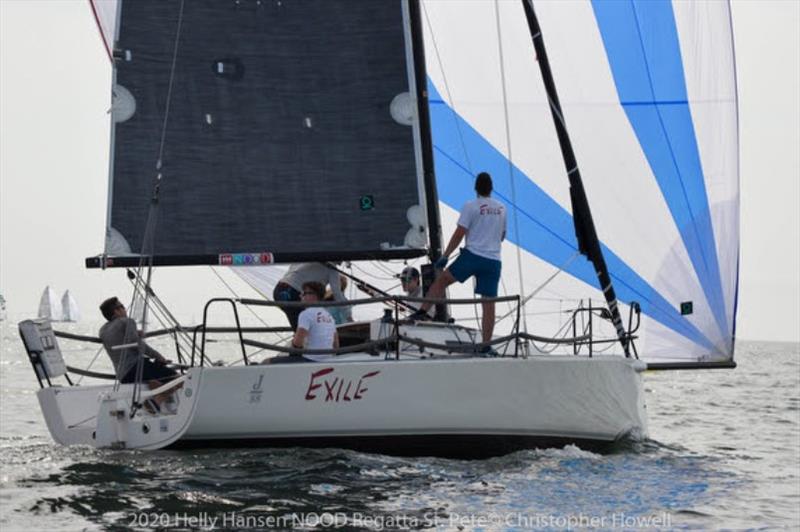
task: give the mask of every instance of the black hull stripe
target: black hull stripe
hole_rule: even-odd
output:
[[[173,449],[264,447],[282,448],[293,447],[322,448],[339,448],[397,456],[430,456],[461,459],[481,459],[504,455],[518,450],[542,448],[559,448],[572,444],[589,451],[605,453],[613,450],[617,442],[552,436],[474,435],[451,435],[444,435],[345,436],[333,437],[301,437],[234,439],[182,439],[169,447]]]

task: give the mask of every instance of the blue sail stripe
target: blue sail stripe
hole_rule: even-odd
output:
[[[662,105],[684,105],[688,104],[688,100],[675,100],[671,101],[665,100],[660,101],[621,101],[620,103],[624,106],[636,106],[643,105],[647,106]]]
[[[574,247],[575,242],[565,240],[558,234],[550,229],[548,226],[534,218],[528,213],[518,209],[520,213],[527,217],[531,222],[537,224],[541,229],[550,233],[552,237],[560,240],[563,244]],[[442,150],[439,146],[435,145],[434,148],[437,153],[446,158],[453,164],[457,166],[466,176],[470,176],[470,179],[474,178],[473,173],[466,166],[462,164],[450,155]],[[495,190],[494,195],[502,200],[509,205],[515,206],[511,199],[500,193]]]
[[[730,338],[714,235],[700,157],[688,100],[679,42],[671,3],[667,0],[618,2],[602,2],[593,0],[592,5],[611,68],[620,101],[663,195],[723,338]]]
[[[577,249],[572,216],[518,168],[511,166],[516,189],[517,203],[510,201],[510,181],[499,177],[508,175],[509,161],[450,107],[440,99],[435,87],[429,82],[431,127],[435,151],[435,162],[439,199],[454,209],[459,210],[467,200],[474,199],[473,182],[474,177],[463,160],[466,150],[474,164],[495,176],[495,195],[519,213],[519,235],[510,230],[508,240],[556,267],[560,267],[572,257]],[[675,332],[708,349],[715,350],[714,344],[629,266],[606,246],[602,244],[620,301],[639,301],[644,313]],[[597,276],[589,261],[573,261],[564,271],[592,286],[597,286]],[[569,185],[565,177],[565,188]]]

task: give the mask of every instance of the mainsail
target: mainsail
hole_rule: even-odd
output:
[[[413,257],[426,253],[414,233],[425,230],[410,221],[409,211],[424,205],[422,175],[417,166],[419,138],[411,47],[405,36],[408,12],[400,2],[348,1],[234,2],[172,0],[161,2],[120,2],[114,52],[113,155],[107,228],[106,265],[125,265],[125,255],[153,254],[155,264],[239,264],[320,260]],[[147,220],[157,225],[152,242],[146,242]],[[110,22],[101,23],[105,35]]]
[[[80,321],[80,311],[76,301],[68,289],[63,294],[61,301],[61,305],[64,321],[75,322]]]
[[[430,251],[414,234],[425,231],[425,196],[424,143],[430,140],[443,228],[453,228],[460,206],[473,197],[472,182],[479,171],[492,173],[496,196],[509,206],[509,236],[503,252],[503,287],[507,293],[537,294],[526,306],[528,329],[547,335],[563,331],[575,306],[605,302],[592,264],[579,257],[567,176],[522,1],[406,1],[173,2],[121,2],[114,23],[100,15],[102,29],[120,26],[111,44],[116,67],[114,143],[106,265],[141,252],[156,181],[160,179],[154,255],[164,263],[219,263],[218,257],[276,261],[414,257]],[[641,306],[643,324],[635,339],[639,355],[647,361],[718,365],[732,361],[738,279],[738,172],[737,99],[729,4],[717,1],[586,2],[534,2],[562,108],[606,262],[625,318],[634,302]],[[410,12],[417,12],[424,36],[424,70],[411,59],[423,51],[411,37]],[[419,126],[417,104],[422,82],[427,82],[431,132]],[[470,295],[466,285],[453,295]]]

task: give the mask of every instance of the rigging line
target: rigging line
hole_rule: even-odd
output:
[[[179,363],[183,364],[181,347],[188,353],[191,349],[191,340],[188,333],[182,332],[179,324],[171,315],[162,303],[158,299],[155,295],[152,296],[153,302],[151,305],[152,313],[161,328],[166,329],[172,328],[175,330],[170,337],[175,343],[176,353]]]
[[[555,273],[554,273],[541,284],[532,292],[519,303],[523,306],[523,314],[525,313],[524,306],[526,303],[542,290],[557,276],[563,271],[580,255],[580,251],[576,251],[564,264],[559,267]],[[514,313],[513,311],[504,315],[498,319],[498,322],[503,320]]]
[[[96,419],[97,415],[93,415],[93,416],[87,418],[76,423],[67,426],[68,429],[72,429],[94,419]]]
[[[135,315],[137,307],[137,298],[141,288],[135,283],[128,309],[131,315]],[[126,326],[123,338],[138,337],[138,333],[134,320],[134,331],[130,332],[130,322]],[[125,349],[122,353],[118,366],[124,368],[129,355],[129,350]],[[117,377],[114,383],[113,390],[116,392],[121,384],[121,379],[124,375],[118,375],[115,367],[115,376]],[[148,216],[147,226],[145,232],[145,239],[147,237],[152,217],[152,207]],[[144,254],[143,252],[136,271],[140,273],[144,260]],[[138,382],[134,382],[134,396],[135,398]],[[139,352],[142,358],[143,356],[140,346]],[[137,280],[140,278],[137,272]],[[140,365],[137,361],[137,369]],[[129,371],[135,368],[128,368]],[[138,370],[137,372],[137,381],[138,379]]]
[[[479,319],[478,312],[478,302],[476,301],[472,306],[475,320],[478,325],[481,326],[482,324],[481,320]],[[473,277],[473,293],[475,292],[474,291],[477,286],[477,279]],[[481,338],[485,341],[490,341],[491,339],[492,338],[486,339]]]
[[[241,299],[241,297],[222,277],[217,270],[217,269],[212,266],[208,266],[211,270],[217,277],[220,281],[236,299]],[[265,327],[269,327],[269,324],[265,321],[249,306],[245,305],[245,308]],[[270,299],[265,296],[264,297],[266,299]]]
[[[245,282],[249,287],[266,300],[270,299],[270,295],[261,291],[261,290],[255,283],[251,282],[249,278],[239,275],[239,278]],[[215,273],[217,273],[213,266],[210,266]],[[223,284],[227,285],[223,280]],[[229,288],[232,292],[234,291]]]
[[[400,275],[397,273],[387,265],[383,263],[374,261],[371,262],[376,265],[383,270],[386,274],[390,275],[392,279],[397,279]]]
[[[497,35],[499,59],[505,123],[505,128],[508,157],[508,164],[512,201],[516,207],[513,210],[514,228],[518,240],[520,237],[518,217],[516,205],[517,203],[512,150],[511,131],[509,119],[509,115],[507,91],[507,83],[505,71],[504,58],[501,29],[499,5],[499,0],[495,0],[495,16]],[[519,281],[519,294],[524,294],[524,277],[522,265],[522,258],[520,246],[516,245],[516,253]],[[522,308],[522,313],[524,316],[526,300],[518,303]],[[527,333],[527,320],[522,320],[523,331]]]
[[[558,240],[566,246],[575,250],[575,245],[554,231],[554,229],[548,226],[543,222],[537,219],[531,214],[518,206],[508,197],[496,191],[492,191],[494,195],[515,208],[520,210],[522,215],[548,233],[554,238]],[[468,175],[471,175],[469,170],[459,163],[454,157],[437,146],[435,146],[434,149]],[[567,212],[567,214],[571,216],[571,213]]]
[[[377,280],[386,281],[396,281],[397,279],[396,275],[392,272],[381,270],[384,274],[388,275],[391,273],[391,277],[383,277],[375,274],[366,270],[360,266],[353,264],[353,269],[357,270],[366,277],[370,277]],[[371,264],[375,265],[377,269],[381,269],[380,263],[372,261]]]
[[[96,361],[100,354],[104,349],[102,345],[97,351],[86,369],[87,371],[90,370],[93,365]],[[76,385],[79,385],[84,377],[84,375],[80,375],[76,382]]]
[[[428,29],[428,33],[432,42],[447,96],[451,105],[447,106],[452,110],[451,115],[456,126],[460,142],[470,175],[474,175],[474,171],[464,139],[459,119],[455,109],[455,104],[447,77],[445,73],[443,63],[436,38],[436,32],[433,31],[425,2],[420,2],[422,7]]]
[[[692,332],[696,332],[711,345],[711,343],[699,329],[694,328],[690,325],[687,331],[687,320],[681,320],[679,316],[674,316],[672,308],[650,298],[643,292],[614,273],[609,272],[610,277],[619,285],[623,286],[636,296],[638,300],[646,303],[651,306],[653,312],[644,312],[648,315],[654,315],[656,311],[662,313],[663,319],[657,320],[684,337],[689,338]],[[552,228],[547,226],[525,210],[521,210],[521,215],[531,221],[567,247],[574,250],[576,246],[556,232]],[[436,145],[435,150],[463,171],[469,173],[467,169],[451,155]],[[549,105],[562,124],[564,119],[553,105],[552,99],[548,96]],[[516,207],[507,197],[499,193],[495,193],[498,198]],[[575,274],[570,273],[579,280],[583,280]]]
[[[501,275],[500,281],[502,288],[504,297],[509,295],[509,293],[504,279]],[[511,312],[515,310],[515,306],[513,302],[514,301],[509,301],[505,304],[508,308],[509,312]]]
[[[149,292],[146,288],[150,286],[152,275],[153,258],[151,252],[148,256],[144,251],[152,251],[152,246],[154,239],[157,206],[160,188],[162,161],[167,129],[171,99],[176,67],[178,47],[182,24],[184,8],[184,0],[181,1],[178,18],[167,93],[164,118],[162,124],[158,155],[156,163],[157,176],[151,201],[142,244],[142,255],[137,270],[137,277],[141,280],[141,274],[147,260],[147,278],[145,286],[143,301],[143,314],[142,331],[146,333]],[[140,359],[137,364],[137,376],[132,397],[132,403],[134,406],[141,393],[141,387],[140,383],[143,369],[143,347],[139,346]],[[133,311],[135,306],[132,301],[131,307]],[[131,412],[135,412],[135,407]],[[133,298],[136,294],[136,289]]]
[[[142,331],[146,333],[149,292],[146,288],[150,285],[152,274],[152,268],[153,260],[151,252],[149,257],[144,251],[152,251],[152,244],[154,240],[155,223],[158,198],[160,189],[162,161],[167,129],[171,99],[176,67],[178,47],[182,24],[184,8],[184,0],[181,1],[178,18],[167,93],[164,116],[160,138],[159,149],[156,163],[157,175],[142,244],[142,255],[137,270],[137,278],[141,279],[141,274],[147,260],[147,278],[143,298]],[[143,366],[140,360],[137,366],[137,381],[134,385],[133,401],[135,401],[140,392],[139,384]],[[131,309],[135,310],[135,299],[138,287],[136,287],[134,293]],[[143,347],[139,346],[140,359],[143,358]]]
[[[139,359],[137,363],[137,374],[132,397],[132,413],[135,413],[135,404],[141,401],[141,396],[143,383],[144,361],[144,341],[142,341],[138,347],[139,353]],[[148,306],[150,291],[145,288],[151,286],[153,265],[152,264],[153,258],[151,253],[148,261],[147,276],[144,293],[142,321],[142,335],[145,335],[147,328]],[[154,232],[155,221],[155,217],[153,216],[152,228]],[[154,240],[154,234],[150,237]]]
[[[241,299],[241,297],[222,277],[217,270],[212,266],[208,266],[211,270],[218,278],[227,289],[234,295],[236,299]],[[266,321],[259,316],[250,306],[245,305],[245,307],[260,323],[266,327],[270,326]],[[284,341],[290,336],[282,336],[276,333],[272,333],[278,337],[279,341]],[[257,289],[256,292],[260,293]]]
[[[177,59],[179,40],[181,33],[185,0],[181,0],[179,11],[175,39],[173,47],[173,54],[170,71],[170,75],[166,100],[164,120],[163,119],[157,164],[157,169],[161,169],[168,121],[170,108],[171,98],[175,74]]]
[[[659,309],[663,314],[663,318],[657,318],[658,321],[671,328],[680,334],[701,345],[713,348],[713,343],[695,326],[686,319],[680,320],[674,316],[674,308]],[[555,92],[548,90],[548,100],[557,130],[561,128],[567,140],[566,145],[572,153],[571,146],[568,141],[567,130],[562,114],[558,112],[559,105]],[[543,44],[542,36],[540,34],[534,41],[534,47],[540,46],[541,50],[536,53],[541,56],[539,59],[540,69],[543,75],[549,78],[549,85],[553,85],[553,82]],[[532,32],[539,32],[538,23],[533,8],[532,0],[528,0],[524,2],[525,13]],[[612,314],[615,314],[615,325],[619,333],[621,343],[628,355],[627,343],[622,334],[621,318],[612,308]],[[605,262],[599,237],[595,240],[599,252],[596,258],[602,262]],[[606,266],[604,276],[614,277]],[[588,208],[588,201],[585,197],[585,193],[581,193],[585,202]],[[567,164],[567,155],[562,148],[562,153],[565,157],[565,164]],[[594,224],[589,216],[589,223]],[[573,160],[575,155],[570,153]],[[699,341],[695,338],[693,336],[699,337]],[[637,294],[638,290],[632,289]],[[547,79],[544,85],[548,85]]]
[[[162,328],[174,328],[175,332],[173,337],[176,343],[177,352],[176,353],[180,363],[181,353],[181,343],[184,350],[189,351],[192,343],[189,334],[180,330],[180,325],[176,318],[172,315],[163,303],[152,290],[147,289],[140,277],[134,276],[134,278],[129,279],[133,285],[136,293],[141,293],[143,289],[152,295],[152,302],[150,305],[153,315]]]
[[[396,273],[380,262],[376,261],[371,261],[371,263],[385,274],[390,276],[390,278],[396,278]]]
[[[568,325],[570,325],[570,321],[566,321],[560,326],[552,336],[554,338],[559,338],[559,334],[561,338],[565,338],[569,332]],[[553,344],[553,347],[548,351],[541,349],[534,343],[534,347],[538,350],[543,353],[550,353],[554,352],[557,348],[561,346],[560,344]]]

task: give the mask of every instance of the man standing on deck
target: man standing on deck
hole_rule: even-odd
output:
[[[446,267],[448,258],[455,250],[466,235],[466,243],[457,259],[438,276],[425,296],[434,299],[444,298],[446,287],[457,281],[462,283],[474,274],[476,278],[476,294],[490,298],[496,298],[501,270],[501,244],[506,235],[506,210],[503,204],[490,197],[493,187],[491,176],[484,171],[476,177],[475,186],[477,198],[466,203],[462,209],[454,232],[442,256],[434,263],[438,270]],[[491,341],[494,327],[495,313],[495,301],[483,301],[482,332],[484,342]],[[432,304],[426,302],[409,318],[419,320],[427,319],[427,313]],[[483,352],[495,353],[488,345]]]

